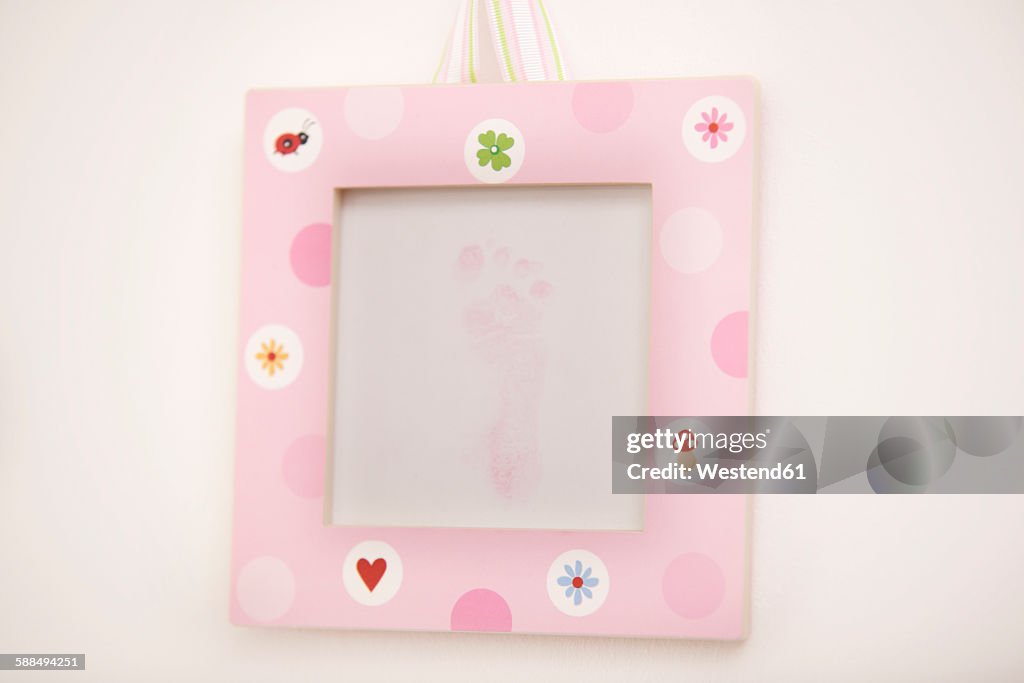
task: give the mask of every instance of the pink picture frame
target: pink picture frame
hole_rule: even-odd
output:
[[[745,638],[748,622],[749,498],[735,495],[647,495],[643,531],[574,531],[330,526],[323,519],[331,388],[332,226],[336,190],[346,188],[467,186],[481,183],[542,184],[648,184],[652,193],[649,412],[653,415],[730,415],[750,412],[748,365],[757,85],[745,78],[250,91],[246,103],[244,216],[237,410],[237,438],[230,616],[234,624],[326,628],[504,632],[725,639]],[[595,466],[611,466],[610,449]]]

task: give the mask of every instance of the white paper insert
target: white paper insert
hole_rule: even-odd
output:
[[[638,530],[643,528],[643,499],[611,494],[611,416],[646,413],[651,231],[650,185],[489,187],[348,190],[340,192],[335,223],[335,361],[330,522],[343,525],[598,530]]]

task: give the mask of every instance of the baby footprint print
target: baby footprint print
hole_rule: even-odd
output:
[[[538,431],[539,406],[545,378],[547,356],[541,325],[544,301],[552,292],[552,285],[538,277],[543,269],[541,264],[521,258],[513,261],[507,248],[486,248],[475,244],[464,247],[455,264],[455,276],[469,291],[469,299],[463,311],[463,325],[480,360],[494,370],[497,380],[497,410],[485,428],[484,445],[491,484],[500,495],[511,498],[529,495],[540,481],[540,467]]]

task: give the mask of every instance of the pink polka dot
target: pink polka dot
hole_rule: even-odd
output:
[[[326,441],[323,436],[310,435],[301,437],[291,444],[285,452],[282,463],[282,475],[289,489],[297,495],[306,498],[320,498],[324,492],[324,466],[326,458]]]
[[[451,630],[460,631],[510,632],[512,627],[512,618],[510,608],[504,599],[494,591],[487,589],[474,589],[462,595],[454,605],[451,614]]]
[[[241,568],[235,586],[236,596],[241,610],[254,621],[263,622],[273,621],[286,614],[293,604],[295,593],[295,581],[294,574],[285,562],[277,557],[263,556],[251,560]]]
[[[623,125],[629,118],[633,110],[634,98],[631,84],[623,82],[611,82],[607,83],[581,83],[574,88],[572,100],[572,109],[577,120],[584,128],[597,133],[604,133],[612,131]]]
[[[668,566],[665,571],[662,584],[663,596],[668,606],[676,613],[685,618],[696,619],[710,615],[719,607],[724,597],[725,583],[723,574],[718,564],[706,555],[695,553],[688,553],[676,557]]]
[[[711,337],[711,352],[716,363],[722,371],[731,376],[739,378],[747,377],[748,370],[748,311],[737,311],[726,316],[718,323]]]
[[[295,237],[292,243],[290,251],[290,260],[293,271],[298,279],[308,285],[318,287],[329,285],[331,276],[331,225],[324,223],[316,223],[303,228]]]

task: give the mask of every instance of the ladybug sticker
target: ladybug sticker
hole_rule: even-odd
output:
[[[307,144],[309,140],[309,129],[317,123],[311,119],[306,119],[303,124],[302,129],[297,133],[283,133],[276,138],[275,145],[275,152],[282,155],[297,154],[300,146]]]
[[[263,154],[270,165],[280,171],[291,173],[302,171],[315,163],[323,148],[325,137],[324,124],[315,114],[303,108],[294,107],[281,110],[268,119],[263,130]]]

